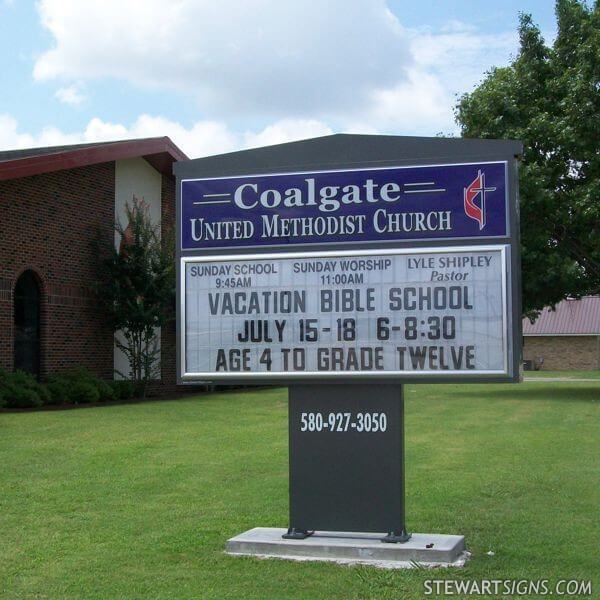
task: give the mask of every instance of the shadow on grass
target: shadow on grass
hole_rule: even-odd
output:
[[[445,392],[450,396],[467,397],[472,398],[479,397],[489,399],[531,401],[541,400],[563,402],[589,402],[594,403],[600,401],[600,386],[596,385],[571,387],[571,386],[550,387],[550,384],[541,388],[525,387],[508,385],[501,389],[496,388],[487,390],[473,389],[466,386],[462,388]]]

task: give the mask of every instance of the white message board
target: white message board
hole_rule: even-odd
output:
[[[434,377],[460,374],[505,375],[508,370],[506,280],[509,245],[323,252],[181,258],[181,294],[183,379],[214,381],[232,379],[321,379],[407,375]]]

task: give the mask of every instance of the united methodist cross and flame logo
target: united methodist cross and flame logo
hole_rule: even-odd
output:
[[[485,173],[478,169],[478,175],[464,190],[464,211],[468,217],[478,222],[480,230],[484,228],[486,223],[485,202],[485,193],[496,191],[496,187],[485,187]],[[479,205],[474,202],[479,196]]]

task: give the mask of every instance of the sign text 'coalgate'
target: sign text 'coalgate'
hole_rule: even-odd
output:
[[[342,171],[188,180],[182,181],[182,249],[229,246],[248,246],[389,240],[468,238],[506,236],[506,163],[468,164]]]

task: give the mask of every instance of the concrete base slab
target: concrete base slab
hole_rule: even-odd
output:
[[[226,549],[227,554],[306,561],[328,561],[343,564],[365,564],[385,568],[438,567],[463,567],[470,554],[466,551],[464,536],[458,535],[424,534],[413,534],[410,540],[403,544],[394,544],[382,543],[381,538],[386,534],[331,532],[318,532],[303,540],[282,539],[282,535],[288,530],[281,528],[267,528],[257,527],[227,540]]]

